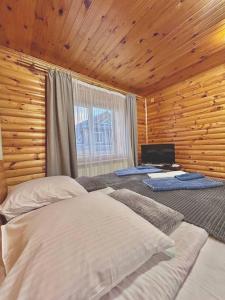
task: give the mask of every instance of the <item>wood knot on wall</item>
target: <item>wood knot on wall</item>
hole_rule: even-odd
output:
[[[83,0],[83,2],[85,6],[86,9],[89,9],[90,5],[91,7],[92,0]]]

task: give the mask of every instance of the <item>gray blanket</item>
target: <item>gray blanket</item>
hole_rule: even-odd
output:
[[[146,197],[135,192],[127,189],[120,189],[113,192],[108,195],[126,205],[131,209],[163,232],[169,235],[171,233],[177,228],[184,218],[184,216],[178,212],[148,197]]]
[[[140,194],[151,198],[179,212],[184,215],[184,219],[185,221],[205,229],[210,235],[224,242],[225,242],[225,186],[215,188],[200,190],[182,190],[163,192],[153,192],[150,188],[143,184],[142,180],[149,177],[145,175],[126,176],[122,178],[110,173],[110,174],[103,175],[92,177],[98,182],[98,186],[103,185],[102,187],[109,186],[115,189],[120,189],[124,188],[132,190]]]

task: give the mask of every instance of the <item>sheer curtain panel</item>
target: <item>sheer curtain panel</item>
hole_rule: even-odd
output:
[[[134,165],[137,166],[138,164],[138,142],[137,123],[137,103],[136,96],[131,94],[127,94],[126,97],[126,123],[128,135],[130,136],[131,150],[132,150]]]
[[[78,168],[78,172],[79,176],[83,175],[92,176],[112,172],[117,169],[133,166],[133,159],[130,140],[130,136],[128,136],[126,126],[126,99],[124,95],[93,86],[74,79],[73,78],[75,124]]]
[[[73,93],[72,79],[71,75],[61,72],[53,70],[49,70],[47,78],[47,176],[60,175],[67,175],[74,178],[77,177],[77,165],[76,142],[74,123],[74,116]]]

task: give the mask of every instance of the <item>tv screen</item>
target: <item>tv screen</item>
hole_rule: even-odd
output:
[[[141,155],[142,163],[145,164],[171,164],[175,163],[175,145],[173,144],[150,144],[146,145],[142,145],[141,148]]]

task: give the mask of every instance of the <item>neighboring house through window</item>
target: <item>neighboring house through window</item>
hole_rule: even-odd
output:
[[[77,154],[82,160],[82,156],[91,155],[93,156],[93,153],[96,157],[100,156],[113,155],[113,147],[112,134],[113,128],[112,119],[112,111],[108,109],[104,109],[95,107],[87,108],[80,106],[76,106],[75,109],[76,134],[77,146]],[[89,147],[91,143],[92,147]]]

